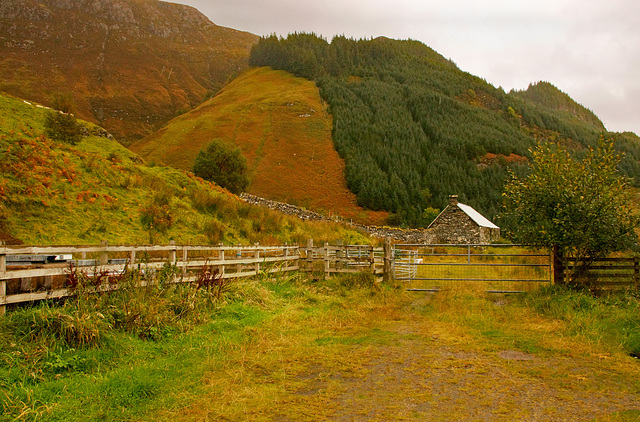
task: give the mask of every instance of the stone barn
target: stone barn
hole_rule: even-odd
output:
[[[449,199],[449,204],[434,220],[428,228],[429,237],[432,243],[441,244],[487,244],[500,238],[500,228],[469,206],[458,202],[458,195],[451,195]]]

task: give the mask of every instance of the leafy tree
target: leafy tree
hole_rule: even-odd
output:
[[[222,187],[227,189],[233,193],[240,193],[248,187],[249,183],[247,165],[246,159],[239,148],[228,144],[216,139],[198,153],[194,163],[193,171],[195,175],[206,180],[212,181]]]
[[[427,208],[423,210],[422,218],[425,223],[425,227],[428,227],[435,219],[440,213],[440,210],[436,208],[428,207]]]
[[[46,133],[48,137],[55,141],[74,145],[78,143],[82,140],[82,126],[78,123],[76,118],[73,113],[74,111],[74,104],[70,95],[61,95],[59,94],[54,96],[52,103],[52,110],[46,116],[44,124]]]
[[[632,194],[628,180],[618,173],[617,166],[621,159],[614,149],[613,142],[601,140],[597,149],[590,148],[583,160],[574,159],[563,149],[555,145],[541,144],[532,150],[533,160],[530,175],[523,177],[514,176],[506,185],[504,195],[505,212],[503,216],[508,229],[516,242],[549,248],[556,247],[561,257],[572,255],[578,259],[578,267],[588,265],[589,259],[604,256],[612,252],[627,249],[637,244],[638,237],[634,229],[640,225],[640,220],[631,207]]]

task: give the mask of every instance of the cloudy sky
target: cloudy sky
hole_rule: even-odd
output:
[[[526,89],[531,82],[548,81],[597,114],[610,131],[633,131],[640,135],[640,1],[635,0],[464,0],[327,0],[320,2],[292,0],[172,0],[196,7],[218,25],[246,31],[259,35],[277,34],[284,36],[292,32],[314,32],[330,39],[337,34],[357,38],[384,36],[399,39],[409,38],[421,41],[456,63],[458,67],[505,89]]]

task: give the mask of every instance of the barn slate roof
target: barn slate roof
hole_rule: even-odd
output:
[[[480,213],[470,206],[457,202],[457,197],[456,195],[454,201],[447,206],[432,222],[429,226],[428,229],[432,228],[436,223],[439,220],[440,216],[444,214],[448,208],[452,206],[457,207],[461,210],[475,222],[479,227],[483,227],[495,229],[499,229],[499,227],[483,216]]]
[[[458,202],[457,206],[475,222],[478,226],[482,227],[493,228],[498,229],[499,227],[493,223],[483,216],[472,207]]]

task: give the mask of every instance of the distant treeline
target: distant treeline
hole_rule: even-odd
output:
[[[458,69],[456,65],[420,42],[410,40],[400,41],[383,38],[356,40],[338,36],[330,42],[313,34],[292,34],[285,38],[274,36],[263,38],[253,48],[250,59],[251,66],[268,66],[316,81],[323,99],[328,103],[334,119],[333,138],[337,150],[346,163],[346,177],[349,188],[356,194],[360,205],[375,210],[388,210],[394,214],[395,223],[417,226],[428,224],[425,209],[429,207],[443,209],[450,194],[459,194],[460,198],[492,219],[499,213],[503,188],[509,165],[517,172],[524,170],[524,164],[513,155],[529,157],[529,150],[539,138],[560,142],[577,151],[586,146],[594,146],[606,129],[595,115],[550,84],[540,83],[529,87],[527,91],[506,93],[481,79]],[[630,176],[640,175],[640,143],[632,134],[617,134],[619,148],[628,153],[621,167]]]

